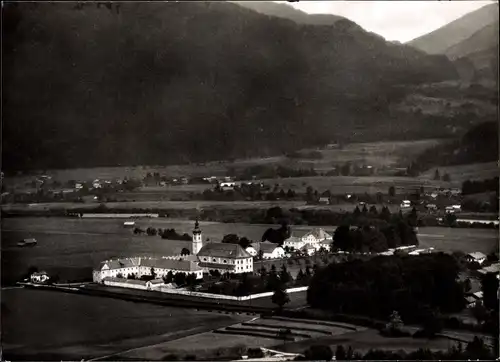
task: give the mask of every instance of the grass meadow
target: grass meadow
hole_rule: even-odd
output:
[[[130,302],[112,299],[56,292],[25,289],[2,290],[2,342],[3,356],[8,360],[81,360],[104,356],[129,349],[162,342],[167,340],[226,326],[250,319],[249,316],[216,313]],[[38,305],[33,309],[33,302]]]

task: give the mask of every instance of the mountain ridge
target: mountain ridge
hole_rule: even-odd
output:
[[[404,85],[455,79],[457,75],[446,56],[431,56],[410,47],[391,44],[362,30],[348,21],[339,21],[332,25],[306,25],[269,17],[230,3],[167,2],[163,3],[124,3],[101,6],[97,3],[15,3],[4,5],[4,78],[3,121],[4,151],[2,162],[5,169],[88,167],[107,165],[183,163],[281,153],[307,146],[325,143],[336,137],[410,137],[421,132],[437,132],[390,114],[387,104],[404,95]]]
[[[457,19],[429,33],[405,43],[431,54],[443,54],[449,48],[465,40],[485,26],[493,23],[498,20],[498,3],[495,2],[484,6]]]

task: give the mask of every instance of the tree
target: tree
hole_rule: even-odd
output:
[[[258,259],[261,260],[263,259],[263,254],[264,256],[263,250],[259,250],[258,253]]]
[[[172,271],[170,271],[165,275],[164,275],[162,279],[163,279],[166,284],[174,282],[172,281],[174,280]]]
[[[483,297],[484,307],[489,310],[498,310],[499,304],[498,299],[499,281],[494,273],[488,273],[482,277],[481,282],[481,288],[483,292]]]
[[[182,272],[176,272],[174,276],[174,280],[175,284],[179,285],[180,286],[186,284],[186,274]]]
[[[342,345],[338,345],[336,349],[335,355],[336,359],[337,360],[341,361],[346,360],[347,354],[344,347]]]
[[[289,298],[288,294],[284,288],[285,287],[278,287],[275,291],[272,297],[272,302],[277,305],[280,311],[283,309],[284,305],[290,302],[290,298]]]
[[[362,213],[363,215],[367,215],[368,211],[366,204],[364,204],[362,209]]]
[[[378,215],[378,211],[375,205],[372,205],[369,210],[369,212],[372,216],[376,216]]]
[[[287,339],[292,336],[292,332],[290,328],[282,328],[277,332],[277,336],[278,338],[282,338],[285,345]]]
[[[190,255],[190,253],[189,249],[185,248],[184,247],[181,251],[181,256],[186,256]]]
[[[353,216],[355,219],[359,218],[360,215],[361,217],[361,211],[357,205],[355,209],[353,212]]]
[[[235,234],[228,234],[223,237],[222,242],[223,243],[238,244],[240,240],[238,236]]]
[[[488,312],[482,303],[478,300],[475,304],[473,308],[471,310],[472,314],[479,324],[481,324],[486,321],[486,320],[488,316]]]
[[[449,174],[447,172],[445,175],[444,173],[443,180],[443,181],[448,182],[452,181],[451,180],[451,178]]]
[[[388,195],[391,197],[395,197],[396,193],[395,187],[394,186],[390,186],[388,191]]]
[[[439,180],[441,179],[440,174],[438,169],[436,169],[434,175],[434,180]]]
[[[244,249],[248,248],[251,244],[251,241],[247,238],[246,237],[242,237],[242,239],[241,237],[238,244]]]
[[[117,273],[116,277],[121,279],[122,277],[123,279],[123,274],[121,273]]]
[[[386,329],[393,332],[394,331],[400,331],[404,325],[398,312],[397,311],[393,311],[389,319],[390,320],[388,324],[386,325]]]
[[[291,278],[290,274],[287,270],[286,266],[284,264],[281,269],[279,277],[282,284],[283,283],[285,285],[290,282]]]
[[[457,218],[455,214],[451,213],[447,213],[445,216],[445,224],[451,227],[453,227],[457,225]]]
[[[333,353],[329,345],[314,345],[310,347],[305,351],[305,359],[309,361],[331,361],[333,357]]]
[[[156,273],[154,268],[152,267],[151,266],[150,272],[152,279],[155,279],[156,277]]]
[[[381,219],[386,220],[384,221],[389,221],[391,218],[391,213],[388,207],[386,206],[384,206],[380,214]]]
[[[351,250],[352,248],[352,243],[350,229],[349,225],[340,225],[335,231],[333,237],[333,246],[337,249],[345,251]]]

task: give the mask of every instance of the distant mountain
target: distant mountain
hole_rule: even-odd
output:
[[[454,60],[472,54],[481,52],[498,46],[499,23],[498,19],[493,23],[485,26],[467,38],[456,44],[446,49],[445,53],[450,59]]]
[[[270,1],[233,1],[233,3],[258,12],[265,15],[283,18],[291,20],[299,24],[320,25],[331,25],[340,20],[347,20],[343,17],[331,14],[308,14],[285,4],[281,4]]]
[[[446,56],[431,56],[411,47],[391,44],[346,20],[340,20],[331,25],[309,25],[269,16],[226,2],[155,2],[147,3],[54,2],[50,3],[3,3],[3,169],[90,167],[109,165],[139,165],[193,162],[275,154],[329,142],[333,137],[350,140],[432,136],[445,131],[446,122],[425,123],[425,119],[407,119],[389,111],[389,104],[405,96],[409,85],[454,79],[458,76]]]
[[[407,44],[430,54],[444,54],[451,47],[469,38],[474,34],[478,32],[485,27],[498,21],[499,17],[498,10],[498,3],[492,3],[468,14],[430,33],[410,41]]]

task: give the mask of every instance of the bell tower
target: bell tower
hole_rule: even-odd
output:
[[[199,229],[199,225],[198,218],[195,223],[195,226],[193,230],[192,243],[192,255],[197,255],[200,250],[202,247],[202,233],[200,227]]]

